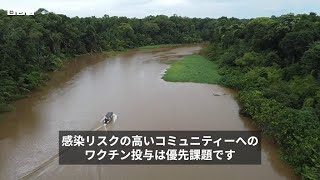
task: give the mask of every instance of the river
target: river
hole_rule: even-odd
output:
[[[89,130],[98,129],[102,125],[98,122],[107,111],[114,111],[118,116],[118,121],[109,125],[108,130],[242,130],[255,130],[250,119],[243,118],[238,113],[239,107],[233,96],[233,91],[215,85],[188,83],[172,83],[163,81],[160,76],[168,66],[167,62],[199,51],[202,46],[194,45],[175,48],[167,48],[151,50],[132,50],[113,57],[108,58],[103,55],[84,55],[69,61],[62,70],[52,73],[52,78],[47,85],[31,93],[30,97],[14,102],[15,111],[4,114],[0,124],[0,179],[6,180],[22,178],[27,179],[108,179],[112,180],[125,179],[141,180],[146,179],[160,180],[167,179],[243,179],[247,180],[262,179],[268,180],[297,179],[290,168],[279,159],[278,148],[267,138],[262,138],[262,165],[157,165],[153,166],[143,165],[90,165],[86,166],[72,165],[58,165],[57,157],[58,147],[58,130]],[[213,96],[213,92],[227,94],[223,96]]]

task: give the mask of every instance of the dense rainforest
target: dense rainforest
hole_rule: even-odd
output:
[[[281,148],[282,156],[294,169],[298,174],[302,175],[303,179],[309,179],[320,180],[320,88],[319,84],[320,80],[320,17],[313,13],[308,15],[296,15],[290,14],[277,17],[252,19],[248,21],[232,21],[232,23],[218,28],[211,37],[211,44],[205,51],[206,55],[220,66],[219,72],[222,76],[220,83],[225,86],[233,88],[239,91],[239,100],[241,104],[241,113],[251,117],[258,126],[267,134],[272,136]]]
[[[21,97],[44,82],[48,78],[47,72],[54,71],[63,65],[63,61],[73,56],[86,53],[127,49],[156,44],[177,44],[210,41],[210,46],[203,51],[210,59],[219,65],[221,77],[220,84],[239,90],[239,100],[242,106],[241,113],[251,117],[266,134],[271,135],[280,146],[283,158],[305,179],[320,179],[320,88],[319,84],[320,76],[320,17],[314,13],[307,15],[297,15],[289,14],[278,17],[247,19],[228,18],[210,19],[191,18],[176,16],[149,16],[142,19],[112,16],[79,18],[75,17],[71,18],[66,16],[49,12],[44,9],[39,9],[34,16],[7,16],[6,11],[0,9],[0,112],[10,110],[9,102]]]

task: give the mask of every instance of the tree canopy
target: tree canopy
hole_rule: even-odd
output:
[[[241,105],[241,112],[246,115],[251,117],[262,130],[264,132],[274,137],[276,142],[280,145],[284,159],[294,168],[296,173],[300,175],[305,179],[320,179],[320,101],[319,97],[320,93],[320,35],[320,17],[313,13],[298,15],[289,14],[278,17],[252,19],[247,21],[228,21],[232,23],[221,24],[214,34],[215,38],[211,40],[211,45],[204,51],[211,60],[216,61],[220,66],[222,77],[220,83],[226,86],[234,88],[240,91],[239,98]]]

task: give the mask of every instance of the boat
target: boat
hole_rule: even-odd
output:
[[[112,112],[108,112],[104,117],[102,120],[103,120],[104,125],[106,125],[110,123],[111,121],[115,121],[117,119],[117,115]]]

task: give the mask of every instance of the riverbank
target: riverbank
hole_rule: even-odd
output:
[[[166,72],[163,77],[164,81],[177,82],[193,82],[197,83],[216,84],[218,83],[221,77],[218,73],[218,68],[217,64],[200,55],[191,55],[183,58],[182,60],[174,62],[166,71]]]
[[[288,137],[284,137],[282,129],[294,129],[295,125],[291,123],[290,119],[294,119],[294,123],[306,118],[300,115],[302,112],[306,117],[315,118],[314,114],[306,109],[301,111],[285,107],[276,102],[262,97],[262,94],[257,91],[253,92],[243,91],[239,91],[239,100],[241,107],[241,113],[251,118],[264,133],[273,137],[280,147],[282,159],[289,163],[294,169],[296,173],[305,177],[308,177],[307,179],[318,179],[316,174],[317,168],[310,165],[306,167],[302,167],[299,165],[294,163],[294,159],[304,159],[308,161],[311,160],[312,156],[313,147],[308,148],[308,143],[310,146],[310,142],[316,146],[317,142],[317,137],[308,133],[308,137],[304,136],[304,140],[307,140],[300,146],[296,146],[291,143],[296,142],[290,138],[291,134],[287,134]],[[164,80],[172,82],[192,82],[199,83],[218,84],[236,89],[236,86],[231,86],[229,82],[233,82],[236,78],[240,83],[241,81],[239,74],[234,74],[231,72],[221,69],[220,74],[222,70],[223,72],[221,76],[217,73],[219,72],[218,61],[210,60],[200,55],[191,55],[183,58],[183,59],[172,64],[166,72],[163,77]],[[315,154],[313,160],[316,165],[317,162],[317,156]],[[304,150],[309,154],[298,154],[297,152],[301,152]],[[285,121],[279,122],[280,119],[289,119]],[[316,132],[312,131],[314,134],[318,134]],[[280,136],[283,140],[279,140]],[[294,154],[289,152],[295,152]]]
[[[320,147],[320,129],[318,97],[314,95],[320,92],[318,83],[315,78],[309,75],[304,75],[296,76],[291,79],[286,79],[288,74],[285,72],[289,69],[271,63],[276,57],[281,61],[279,57],[273,53],[266,54],[246,51],[246,49],[242,49],[243,53],[239,53],[239,47],[223,48],[218,44],[212,44],[204,51],[209,59],[219,64],[219,71],[222,77],[219,83],[223,86],[238,90],[238,100],[241,107],[240,113],[252,119],[256,126],[260,128],[263,132],[273,138],[280,148],[281,159],[288,163],[292,167],[296,174],[304,179],[317,180],[320,178],[320,155],[318,151]]]
[[[181,44],[161,44],[157,45],[151,45],[139,47],[138,49],[143,50],[147,50],[161,48],[162,48],[177,47],[183,45]]]
[[[15,110],[15,108],[12,104],[14,101],[25,98],[29,98],[28,97],[30,93],[31,92],[43,86],[46,86],[46,84],[50,79],[51,78],[50,73],[55,72],[53,71],[58,71],[64,67],[67,62],[74,58],[81,56],[87,55],[93,53],[86,53],[88,54],[73,55],[75,56],[66,57],[63,55],[59,56],[55,56],[54,60],[55,64],[53,69],[46,71],[35,72],[30,74],[23,79],[27,80],[29,83],[24,85],[29,87],[27,88],[23,88],[26,90],[19,92],[11,93],[7,93],[5,98],[1,96],[0,97],[0,120],[2,120],[3,119],[1,115],[3,113],[13,111]],[[106,57],[112,57],[120,54],[121,53],[125,52],[128,50],[124,50],[120,51],[103,51],[99,53]],[[8,89],[13,89],[16,85],[16,84],[8,82],[11,86],[10,86],[6,84],[3,86]],[[5,99],[9,99],[10,100],[5,100]]]
[[[12,104],[12,102],[20,99],[27,98],[29,93],[39,88],[40,87],[45,86],[49,79],[51,78],[49,74],[50,72],[57,71],[64,67],[65,63],[69,61],[69,60],[79,56],[83,56],[87,54],[79,54],[81,55],[76,55],[69,57],[65,57],[64,55],[58,56],[54,56],[53,67],[51,70],[47,71],[36,72],[29,75],[24,78],[28,83],[24,84],[27,86],[23,92],[7,93],[5,98],[4,99],[1,95],[0,98],[0,120],[2,119],[1,114],[2,113],[13,111],[15,110],[15,108]],[[143,50],[150,50],[164,48],[168,48],[181,46],[181,44],[160,44],[158,45],[154,45],[144,46],[136,48],[134,49]],[[98,53],[102,54],[106,57],[110,57],[109,58],[120,54],[127,51],[131,49],[122,49],[124,50],[112,51],[104,51]],[[10,83],[10,82],[7,83],[10,85],[3,85],[6,87],[10,87],[6,89],[15,89],[17,88],[14,82]],[[5,88],[3,91],[7,91]],[[93,54],[91,53],[86,53],[89,54]],[[5,100],[8,99],[10,100]]]

